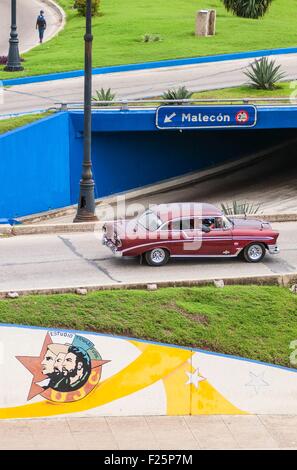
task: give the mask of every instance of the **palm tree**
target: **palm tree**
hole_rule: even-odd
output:
[[[254,19],[260,18],[264,16],[268,10],[273,0],[222,0],[227,10],[232,12],[234,14],[239,17]]]

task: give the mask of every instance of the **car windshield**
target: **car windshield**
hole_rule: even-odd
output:
[[[231,221],[228,217],[224,216],[223,217],[223,223],[225,228],[228,229],[232,229],[234,224],[233,225],[232,219]]]
[[[146,211],[145,213],[140,216],[137,223],[150,232],[155,231],[163,224],[162,220],[157,216],[157,214],[151,211]]]

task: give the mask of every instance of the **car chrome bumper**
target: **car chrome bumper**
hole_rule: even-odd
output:
[[[115,256],[120,257],[122,256],[122,252],[117,250],[117,246],[109,239],[104,235],[102,239],[102,243],[104,247],[105,246],[111,249],[111,250]]]
[[[269,253],[273,255],[275,254],[279,254],[280,252],[280,248],[276,245],[269,245],[268,247]]]

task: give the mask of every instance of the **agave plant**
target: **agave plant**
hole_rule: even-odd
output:
[[[185,86],[182,86],[176,89],[170,89],[164,93],[163,94],[161,98],[164,100],[175,100],[177,105],[181,105],[184,103],[181,101],[177,101],[179,100],[183,100],[192,98],[193,92],[189,91]],[[172,105],[173,103],[168,102],[164,104]]]
[[[92,97],[92,100],[97,102],[96,105],[101,106],[108,106],[108,103],[99,103],[102,102],[111,102],[115,100],[116,94],[112,92],[111,88],[110,88],[106,90],[102,88],[100,90],[96,90],[96,95]]]
[[[254,88],[266,90],[271,90],[275,89],[278,82],[285,77],[285,74],[280,70],[281,66],[276,64],[275,60],[270,60],[266,57],[263,57],[259,60],[255,60],[248,68],[244,73],[250,80],[249,84]]]
[[[154,42],[158,42],[162,41],[162,37],[158,34],[146,34],[141,37],[141,41],[145,43]]]
[[[268,10],[273,0],[222,0],[227,10],[232,12],[234,14],[239,17],[254,19],[260,18],[264,16]]]
[[[243,202],[233,201],[231,203],[227,203],[227,204],[222,203],[221,206],[223,213],[228,216],[229,215],[246,215],[250,214],[250,215],[258,213],[261,207],[261,203],[257,204],[247,202]]]

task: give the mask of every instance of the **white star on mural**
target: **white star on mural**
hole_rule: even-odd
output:
[[[249,372],[250,378],[252,380],[245,385],[248,386],[253,387],[256,393],[258,394],[260,389],[263,387],[265,387],[269,386],[269,383],[264,380],[264,376],[265,372],[262,372],[262,373],[258,375],[253,373],[254,372]]]
[[[200,382],[206,380],[206,378],[205,378],[200,375],[199,374],[199,369],[197,369],[193,372],[195,373],[187,372],[186,373],[189,378],[188,382],[186,382],[186,386],[187,385],[193,384],[198,390],[199,384]]]

